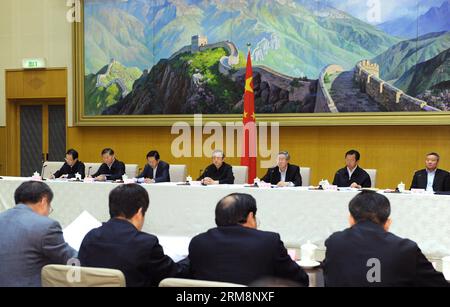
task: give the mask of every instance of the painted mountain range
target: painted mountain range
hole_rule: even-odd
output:
[[[424,62],[434,57],[444,51],[450,48],[450,32],[438,32],[424,35],[416,39],[406,40],[394,45],[383,53],[372,60],[380,65],[380,74],[383,80],[394,82],[402,76],[406,71],[410,69],[418,63]]]
[[[450,0],[446,0],[440,5],[434,6],[430,8],[424,13],[418,16],[410,15],[402,16],[398,18],[379,24],[378,27],[387,33],[396,36],[404,38],[415,38],[433,32],[450,31]]]
[[[428,90],[440,87],[446,89],[450,89],[450,49],[448,49],[429,60],[419,64],[413,67],[403,74],[401,78],[394,84],[412,95],[418,95],[423,93]]]
[[[207,36],[209,41],[214,42],[229,40],[234,42],[240,51],[245,51],[247,43],[257,46],[260,41],[276,37],[279,42],[279,48],[268,52],[255,63],[270,67],[284,74],[317,78],[321,69],[329,63],[336,63],[350,69],[361,58],[373,58],[400,40],[344,12],[327,5],[320,6],[314,1],[272,0],[212,0],[208,1],[192,0],[161,0],[157,1],[143,0],[130,0],[123,2],[109,2],[100,5],[98,1],[93,2],[87,1],[85,13],[86,27],[86,72],[95,73],[113,58],[119,61],[126,66],[136,66],[142,70],[154,66],[161,58],[167,58],[184,46],[190,44],[192,36],[198,34]]]
[[[239,50],[240,63],[231,69],[237,71],[244,66],[247,43],[251,43],[253,64],[274,71],[269,77],[265,71],[258,72],[257,111],[263,113],[282,113],[313,112],[315,92],[320,71],[329,64],[337,64],[350,71],[361,59],[371,59],[380,65],[381,77],[409,93],[417,93],[412,87],[420,83],[420,90],[428,90],[425,85],[444,90],[450,74],[450,67],[436,64],[441,62],[448,63],[444,54],[450,47],[450,32],[446,32],[449,21],[449,0],[388,1],[338,0],[113,0],[105,1],[85,0],[85,109],[87,115],[112,114],[187,114],[191,112],[240,113],[242,91],[241,76],[225,79],[219,73],[220,56],[226,56],[219,49],[187,60],[188,55],[174,56],[181,48],[191,44],[192,35],[205,35],[210,43],[233,42]],[[208,67],[202,65],[194,72],[188,66],[200,59],[212,65]],[[205,79],[203,84],[193,86],[195,73]],[[433,59],[435,69],[424,69],[424,63]],[[184,89],[172,86],[176,81],[186,85]],[[417,81],[428,78],[439,81],[429,83]],[[278,74],[283,74],[282,81],[272,79]],[[163,95],[169,87],[174,93]],[[380,9],[375,2],[383,5]],[[402,29],[411,30],[407,34]]]

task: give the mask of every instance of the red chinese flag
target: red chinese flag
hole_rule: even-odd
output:
[[[248,183],[253,183],[256,176],[256,166],[257,156],[256,139],[257,135],[255,110],[254,103],[254,92],[252,68],[250,50],[248,53],[246,70],[245,83],[244,102],[243,125],[244,125],[243,132],[243,145],[241,159],[241,166],[248,166]]]

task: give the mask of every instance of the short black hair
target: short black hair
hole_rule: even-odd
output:
[[[345,157],[349,156],[350,155],[355,155],[356,161],[359,161],[360,159],[360,153],[356,150],[352,150],[354,149],[350,150],[347,153],[346,151]]]
[[[47,197],[48,201],[51,202],[54,195],[52,191],[48,185],[42,182],[38,181],[28,181],[21,184],[15,191],[14,198],[16,204],[35,204],[41,201],[43,197]]]
[[[106,148],[102,150],[101,155],[103,156],[105,154],[114,155],[114,150],[110,148]]]
[[[230,226],[245,223],[247,219],[248,214],[252,211],[255,216],[257,210],[256,201],[254,197],[248,194],[240,193],[233,193],[226,196],[219,201],[216,206],[215,213],[215,221],[217,226]]]
[[[391,211],[390,203],[387,197],[374,191],[363,191],[358,194],[350,201],[349,206],[349,210],[351,215],[357,223],[364,221],[370,221],[380,225],[384,225],[388,219],[390,215]]]
[[[437,157],[437,160],[440,160],[440,155],[439,154],[435,152],[430,152],[432,153],[429,153],[425,156],[428,156],[432,155]]]
[[[77,151],[74,149],[69,149],[66,153],[66,155],[71,155],[74,160],[77,159],[78,159],[79,155]]]
[[[141,207],[144,215],[147,210],[149,206],[149,196],[146,190],[141,186],[137,184],[124,184],[115,188],[110,192],[109,197],[109,210],[111,219],[119,216],[124,217],[128,219],[132,218],[138,211]]]
[[[158,151],[157,151],[151,150],[153,151],[148,152],[146,158],[148,159],[149,157],[153,157],[156,159],[154,160],[158,160],[160,159],[160,155],[159,155]]]

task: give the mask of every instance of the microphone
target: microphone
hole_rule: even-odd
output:
[[[92,167],[93,166],[89,166],[87,176],[85,177],[89,177],[90,175],[90,171]]]

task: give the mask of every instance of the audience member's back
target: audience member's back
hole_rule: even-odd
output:
[[[390,212],[389,200],[383,195],[372,192],[364,192],[357,195],[349,204],[351,227],[343,231],[335,233],[328,238],[325,243],[326,249],[326,257],[324,261],[324,277],[326,286],[355,286],[359,287],[378,286],[448,286],[443,275],[435,270],[432,265],[424,256],[415,242],[398,237],[388,231],[391,222],[389,218]]]
[[[0,214],[0,287],[36,287],[41,285],[41,268],[48,264],[66,264],[70,258],[76,256],[76,251],[65,243],[59,223],[49,218],[53,193],[47,185],[41,182],[25,182],[15,191],[16,206]]]
[[[145,189],[137,184],[119,186],[110,192],[109,203],[111,219],[100,227],[89,232],[83,240],[79,252],[79,256],[82,266],[111,268],[120,270],[124,273],[127,286],[131,287],[146,286],[157,286],[160,281],[167,277],[182,277],[185,266],[174,263],[171,258],[165,255],[157,237],[141,231],[144,221],[145,213],[149,205],[149,198]]]
[[[256,229],[256,201],[249,195],[236,193],[223,198],[216,207],[216,223],[218,227],[201,234],[192,239],[189,248],[189,255],[192,277],[198,279],[237,283],[247,285],[254,281],[264,277],[278,277],[292,280],[308,286],[308,276],[289,256],[278,234],[270,232],[261,231]]]

